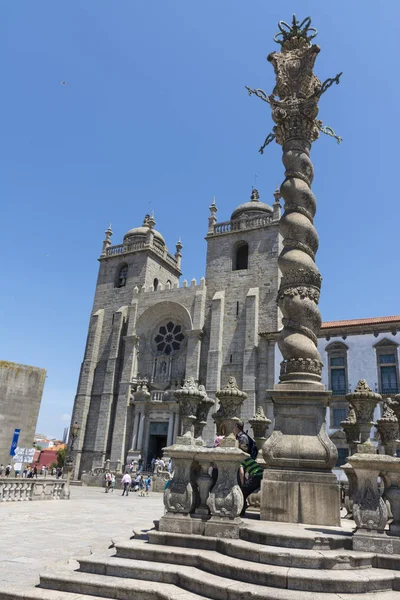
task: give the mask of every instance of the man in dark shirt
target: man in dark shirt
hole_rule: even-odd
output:
[[[247,453],[249,453],[249,439],[246,433],[244,433],[244,423],[241,421],[239,421],[235,424],[234,429],[234,433],[239,444],[239,449]]]

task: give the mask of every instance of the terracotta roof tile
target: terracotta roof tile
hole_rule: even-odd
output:
[[[321,330],[329,328],[341,327],[346,326],[371,325],[386,323],[395,322],[400,322],[400,316],[387,316],[385,317],[377,317],[373,318],[357,319],[337,321],[323,322],[321,326]]]

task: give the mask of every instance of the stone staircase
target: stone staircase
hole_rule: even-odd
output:
[[[377,600],[400,600],[400,556],[351,551],[351,533],[340,530],[321,530],[285,524],[260,523],[248,521],[240,529],[240,539],[225,539],[151,531],[147,535],[114,542],[114,547],[102,555],[93,555],[80,559],[78,563],[69,564],[62,570],[48,570],[40,576],[40,587],[27,590],[6,589],[0,592],[0,600],[91,600],[102,598],[118,600],[249,600]]]

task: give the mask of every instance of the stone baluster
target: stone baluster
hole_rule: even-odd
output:
[[[377,429],[379,433],[382,445],[384,446],[386,455],[395,456],[399,442],[399,421],[393,409],[394,407],[394,402],[388,397],[383,403],[383,413],[381,418],[377,422]]]
[[[266,432],[268,427],[271,423],[270,419],[265,416],[263,408],[260,406],[256,408],[256,412],[253,418],[248,421],[253,431],[254,439],[256,443],[258,449],[258,453],[257,462],[265,462],[262,455],[262,448],[266,440]]]

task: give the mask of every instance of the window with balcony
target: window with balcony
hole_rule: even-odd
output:
[[[340,342],[334,342],[327,347],[326,349],[328,356],[329,382],[329,387],[333,396],[343,396],[347,393],[348,389],[347,362],[347,353],[348,347],[344,344]]]
[[[385,350],[381,349],[378,353],[378,363],[380,390],[381,394],[397,394],[399,390],[398,383],[397,347],[390,349],[388,346]]]

